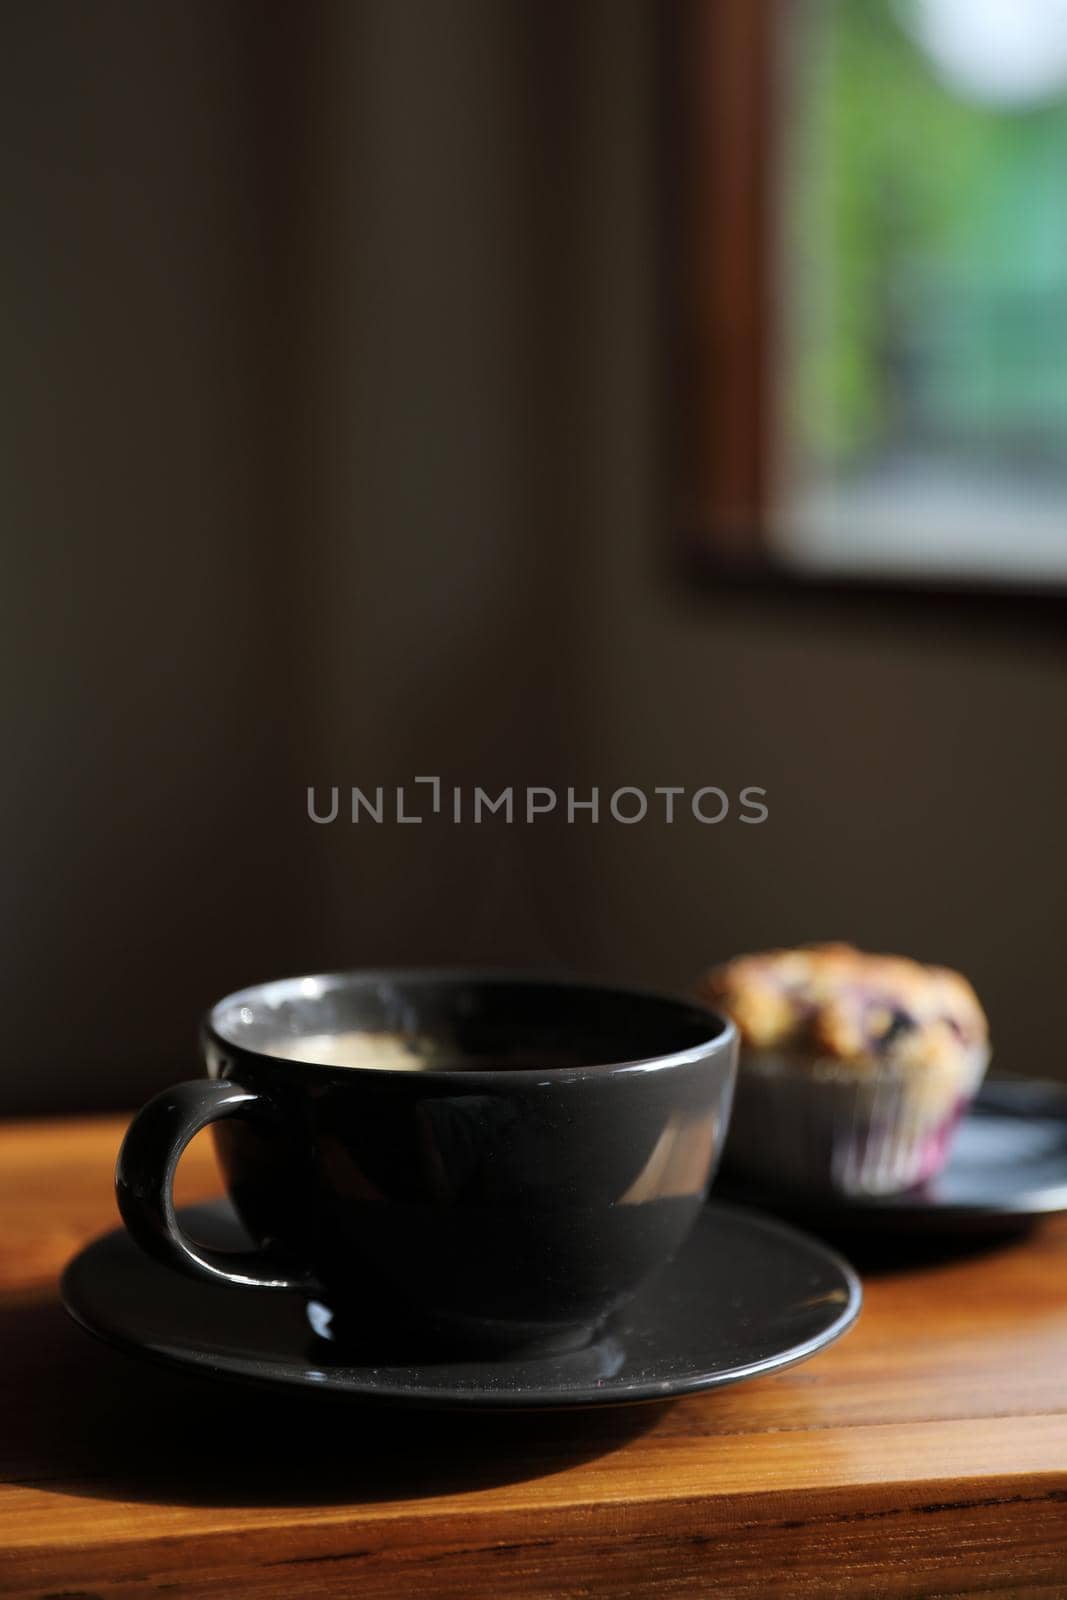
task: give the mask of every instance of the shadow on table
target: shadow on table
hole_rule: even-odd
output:
[[[0,1309],[0,1407],[4,1418],[0,1442],[0,1477],[58,1492],[98,1498],[179,1504],[306,1504],[432,1497],[544,1477],[613,1450],[653,1426],[666,1407],[659,1403],[600,1411],[492,1414],[411,1411],[368,1406],[326,1395],[287,1396],[189,1376],[133,1360],[94,1342],[70,1322],[57,1300]]]
[[[889,1209],[879,1216],[875,1210],[857,1219],[833,1210],[796,1201],[774,1203],[754,1191],[747,1191],[739,1184],[722,1191],[730,1201],[767,1214],[820,1239],[841,1253],[863,1277],[871,1278],[929,1270],[972,1259],[997,1256],[1030,1239],[1045,1219],[1027,1213],[967,1216],[933,1213],[920,1224],[906,1215],[902,1218]]]
[[[864,1279],[872,1279],[889,1276],[902,1272],[913,1273],[933,1270],[974,1259],[994,1258],[1012,1250],[1034,1232],[1031,1224],[981,1232],[922,1236],[915,1234],[896,1235],[889,1231],[858,1230],[826,1224],[808,1223],[809,1229],[846,1257]]]

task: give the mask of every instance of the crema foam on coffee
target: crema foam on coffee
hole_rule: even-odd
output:
[[[430,1040],[406,1040],[400,1035],[352,1029],[286,1038],[271,1046],[270,1053],[291,1060],[330,1066],[398,1071],[421,1071],[442,1063],[441,1047]]]
[[[414,1035],[341,1028],[333,1032],[284,1037],[265,1047],[268,1054],[295,1061],[334,1067],[411,1072],[442,1070],[452,1072],[476,1072],[494,1069],[527,1070],[579,1067],[585,1059],[580,1049],[563,1047],[555,1038],[549,1043],[498,1041],[492,1050],[463,1048],[445,1037],[429,1033]]]

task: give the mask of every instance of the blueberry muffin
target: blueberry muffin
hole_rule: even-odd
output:
[[[990,1056],[987,1020],[970,984],[957,973],[904,958],[866,954],[844,944],[826,944],[742,956],[710,971],[699,985],[700,999],[733,1017],[741,1037],[740,1069],[724,1165],[736,1176],[800,1194],[853,1196],[891,1194],[922,1184],[945,1166],[954,1129],[981,1082]]]

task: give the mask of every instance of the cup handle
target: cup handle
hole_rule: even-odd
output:
[[[279,1125],[279,1115],[266,1097],[229,1080],[204,1079],[184,1082],[155,1096],[136,1114],[126,1134],[118,1156],[115,1178],[117,1203],[125,1225],[136,1243],[158,1261],[197,1278],[244,1287],[313,1291],[319,1286],[313,1277],[273,1261],[266,1251],[218,1251],[194,1242],[180,1228],[174,1207],[173,1181],[182,1153],[195,1135],[212,1123],[235,1115]]]

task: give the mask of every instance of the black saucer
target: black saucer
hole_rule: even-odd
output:
[[[946,1171],[924,1186],[891,1196],[810,1201],[723,1177],[715,1192],[815,1224],[843,1229],[946,1234],[1007,1231],[1019,1228],[1043,1215],[1067,1209],[1067,1087],[1035,1080],[1003,1078],[987,1081],[958,1129]]]
[[[570,1354],[526,1360],[433,1360],[401,1365],[353,1364],[322,1334],[329,1314],[295,1294],[204,1284],[155,1264],[119,1229],[90,1244],[68,1265],[60,1287],[67,1310],[86,1330],[123,1350],[201,1373],[275,1387],[326,1390],[357,1398],[428,1406],[518,1408],[590,1406],[662,1399],[773,1372],[810,1356],[845,1332],[859,1313],[862,1289],[853,1270],[828,1247],[774,1220],[732,1205],[711,1203],[674,1261],[653,1277],[592,1346]],[[213,1245],[238,1248],[248,1243],[227,1202],[185,1210],[182,1223],[195,1236]]]

